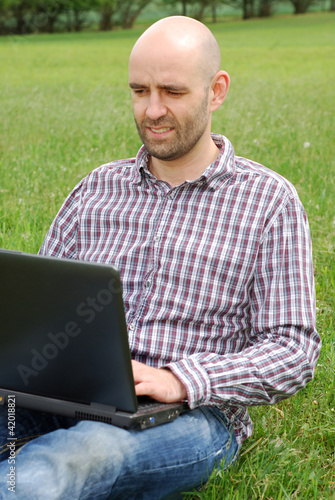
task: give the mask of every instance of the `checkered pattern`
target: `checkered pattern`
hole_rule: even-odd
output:
[[[158,367],[167,366],[186,384],[190,408],[200,405],[215,405],[221,408],[235,425],[239,443],[252,432],[252,424],[246,407],[251,405],[272,404],[295,393],[311,379],[320,349],[320,340],[315,328],[315,303],[310,235],[306,215],[294,187],[279,175],[260,165],[235,155],[230,142],[222,136],[213,135],[213,139],[221,150],[218,159],[208,167],[200,178],[173,188],[153,176],[148,169],[148,154],[142,146],[136,158],[112,162],[95,170],[79,183],[69,195],[50,228],[40,252],[46,255],[114,264],[121,272],[131,353],[136,360]]]

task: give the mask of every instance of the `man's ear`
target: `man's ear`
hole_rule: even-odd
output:
[[[211,92],[210,111],[212,112],[218,109],[221,105],[225,99],[229,88],[230,78],[227,72],[220,70],[216,74],[211,83]]]

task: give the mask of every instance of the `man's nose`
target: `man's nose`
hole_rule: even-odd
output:
[[[148,105],[146,112],[147,117],[152,120],[156,120],[167,114],[167,110],[166,107],[163,102],[161,96],[157,93],[151,93]]]

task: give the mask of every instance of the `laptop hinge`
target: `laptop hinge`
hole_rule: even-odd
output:
[[[116,407],[109,405],[101,404],[93,402],[88,405],[88,409],[89,408],[93,410],[97,410],[104,411],[108,410],[108,412],[114,412],[116,411]]]

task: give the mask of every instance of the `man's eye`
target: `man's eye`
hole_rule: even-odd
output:
[[[134,94],[139,95],[141,95],[145,93],[147,91],[144,89],[133,89]]]
[[[173,96],[177,97],[182,95],[182,93],[177,91],[168,90],[167,93],[168,94],[172,96]]]

